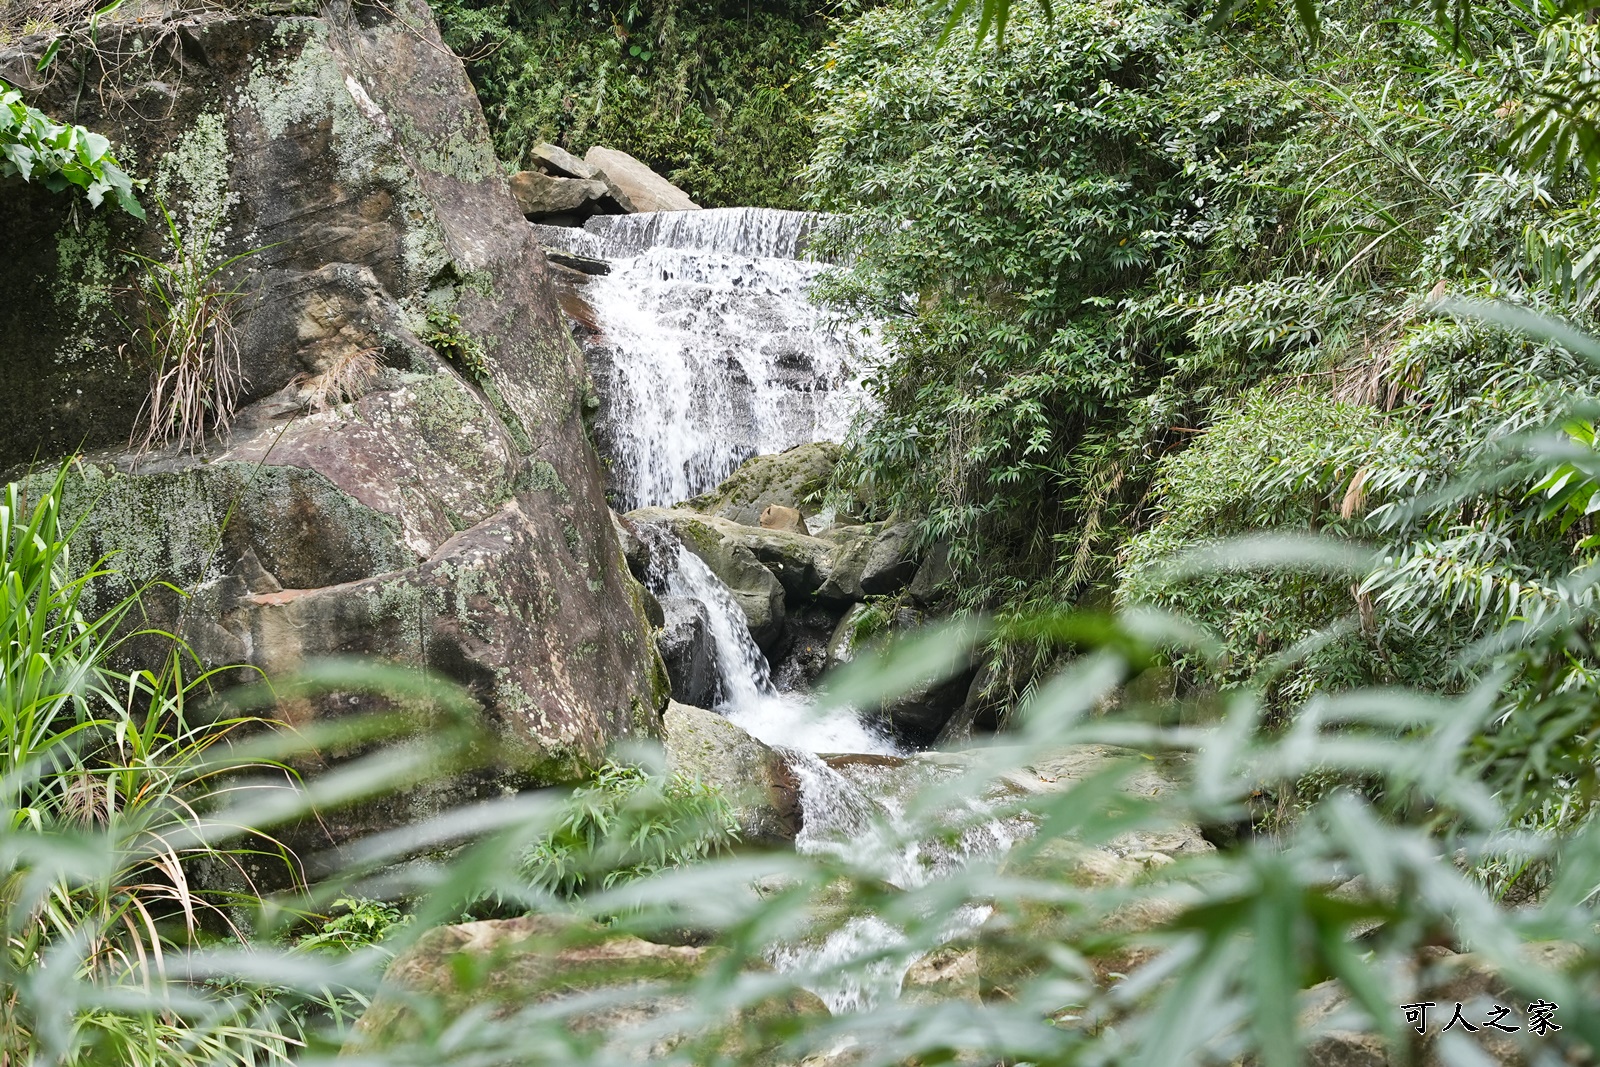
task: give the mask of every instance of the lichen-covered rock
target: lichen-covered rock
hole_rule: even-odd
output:
[[[715,489],[689,501],[685,507],[731,520],[749,526],[759,526],[761,513],[767,506],[776,505],[806,511],[826,485],[838,461],[840,447],[830,441],[800,445],[778,454],[756,456],[746,461]]]
[[[9,296],[0,313],[9,351],[0,372],[9,417],[0,436],[0,464],[18,464],[129,441],[148,371],[128,363],[129,247],[155,257],[245,255],[223,278],[244,291],[237,322],[246,385],[232,439],[206,441],[197,454],[100,452],[80,467],[70,491],[74,516],[95,505],[79,533],[78,559],[113,550],[133,581],[169,580],[194,597],[150,596],[151,623],[179,626],[213,662],[243,661],[276,673],[328,654],[362,654],[438,670],[480,698],[504,767],[479,785],[487,789],[578,774],[621,735],[656,732],[668,684],[648,634],[644,594],[624,566],[582,420],[588,379],[547,283],[547,266],[495,160],[475,93],[420,0],[375,7],[335,0],[317,17],[260,17],[215,8],[101,21],[96,39],[64,37],[54,63],[39,72],[44,36],[0,51],[0,73],[39,106],[105,133],[170,209],[184,247],[174,250],[158,217],[142,226],[107,209],[84,218],[71,198],[22,185],[0,213],[0,245],[18,252],[0,264]],[[348,693],[285,709],[292,716],[348,714]],[[386,819],[409,818],[403,797]]]
[[[745,840],[766,844],[792,843],[802,826],[798,780],[780,755],[719,714],[673,701],[663,717],[664,739],[669,768],[720,787],[732,802]]]
[[[695,1012],[692,1032],[666,1030],[647,1044],[639,1040],[638,1029],[697,1007],[685,987],[716,958],[716,949],[661,945],[588,924],[538,915],[474,922],[432,929],[390,965],[381,989],[355,1027],[346,1049],[365,1055],[435,1037],[470,1011],[479,1011],[502,1028],[480,1027],[480,1040],[517,1041],[516,1022],[521,1012],[545,1019],[565,1001],[573,1006],[560,1024],[567,1033],[600,1035],[618,1062],[643,1062],[668,1053],[690,1036],[712,1036],[722,1052],[753,1065],[774,1063],[770,1049],[748,1042],[762,1020],[827,1015],[820,1000],[802,991],[785,992],[707,1027],[704,1013]]]

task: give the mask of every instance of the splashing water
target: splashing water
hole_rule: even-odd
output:
[[[747,617],[729,589],[699,557],[682,545],[668,529],[642,522],[638,528],[650,551],[650,583],[655,592],[696,600],[705,606],[708,633],[719,675],[717,710],[748,733],[770,745],[782,745],[811,752],[857,752],[889,755],[900,751],[890,737],[861,720],[855,710],[844,706],[820,710],[806,694],[778,691],[772,679],[770,665],[749,632]]]
[[[808,301],[806,287],[825,266],[798,258],[818,216],[770,209],[740,208],[595,217],[580,230],[538,226],[541,240],[579,254],[612,260],[611,272],[584,283],[580,296],[592,311],[597,332],[585,351],[603,401],[599,429],[621,510],[679,503],[715,487],[746,459],[815,441],[842,440],[865,396],[861,380],[880,352],[872,336],[842,325]]]
[[[996,818],[975,797],[956,800],[951,819],[963,827],[954,843],[936,837],[921,838],[905,816],[904,801],[907,796],[936,783],[942,769],[908,764],[893,768],[894,785],[869,793],[815,755],[786,748],[782,753],[800,783],[803,827],[795,842],[798,852],[833,856],[879,880],[906,890],[925,885],[973,862],[998,859],[1032,829],[1023,821]],[[795,975],[836,1014],[860,1010],[899,996],[905,975],[919,957],[902,930],[874,915],[854,916],[819,939],[774,947],[768,957],[778,970]],[[993,911],[988,905],[967,904],[953,910],[938,927],[937,943],[947,943],[975,932]]]

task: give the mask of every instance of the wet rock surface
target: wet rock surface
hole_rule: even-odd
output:
[[[662,596],[660,600],[663,616],[656,642],[670,680],[673,701],[699,707],[712,707],[718,702],[721,686],[706,608],[702,602],[686,597]]]
[[[806,511],[824,488],[838,460],[839,446],[830,441],[800,445],[781,453],[750,458],[713,490],[687,502],[684,506],[751,526],[761,525],[760,517],[767,507],[777,506]]]

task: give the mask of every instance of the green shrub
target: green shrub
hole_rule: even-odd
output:
[[[54,192],[74,187],[82,188],[92,207],[98,207],[109,192],[122,210],[142,220],[145,213],[134,195],[132,179],[124,172],[111,152],[107,139],[80,126],[58,124],[24,102],[21,93],[0,80],[0,179],[15,178],[25,182],[38,181]]]
[[[556,143],[581,156],[593,144],[629,152],[684,189],[703,206],[799,207],[798,176],[812,147],[806,67],[826,32],[821,19],[806,7],[778,3],[681,6],[673,0],[613,6],[496,0],[450,0],[435,7],[447,42],[464,58],[487,115],[499,157],[519,169],[529,163],[528,151],[541,140]]]
[[[738,840],[738,822],[719,788],[676,774],[659,777],[637,767],[608,762],[597,771],[593,782],[571,792],[554,826],[522,856],[521,869],[530,884],[568,898],[637,879],[724,852]]]

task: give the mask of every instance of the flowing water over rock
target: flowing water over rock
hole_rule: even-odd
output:
[[[583,283],[581,297],[594,319],[585,351],[603,397],[599,431],[621,509],[676,504],[715,487],[746,459],[812,441],[841,440],[865,395],[859,381],[879,355],[873,338],[838,326],[807,301],[805,289],[823,266],[800,258],[816,216],[758,208],[594,217],[580,230],[538,227],[541,241],[576,255],[610,261],[610,272]],[[904,756],[896,741],[846,707],[821,710],[806,693],[779,691],[740,605],[726,585],[666,527],[641,522],[638,531],[649,552],[648,582],[657,595],[699,601],[718,673],[716,711],[781,753],[799,785],[803,822],[796,849],[838,859],[879,882],[910,890],[977,860],[997,859],[1029,828],[992,817],[980,801],[952,798],[946,824],[960,824],[957,835],[917,833],[907,817],[906,802],[918,789],[939,786],[940,765],[891,759],[835,770],[818,753]],[[819,976],[807,985],[837,1014],[895,997],[914,958],[901,930],[873,915],[847,919],[825,936],[772,949],[772,963],[786,971]],[[989,909],[975,905],[954,909],[942,928],[946,940],[968,935],[986,919]]]
[[[837,322],[807,299],[806,289],[824,265],[798,258],[819,218],[809,213],[747,208],[594,217],[582,230],[537,226],[541,241],[575,254],[610,261],[610,272],[583,283],[581,298],[592,313],[595,332],[585,352],[602,399],[599,431],[612,471],[618,510],[679,503],[714,487],[746,459],[814,441],[841,440],[865,395],[859,382],[879,352],[871,336]]]
[[[718,668],[718,699],[714,708],[747,732],[766,743],[811,752],[852,752],[888,754],[898,751],[892,739],[863,721],[850,707],[819,710],[805,693],[780,692],[774,684],[769,663],[749,632],[746,617],[726,585],[667,529],[642,524],[639,528],[651,551],[651,585],[658,594],[696,599],[704,606],[708,632]]]

